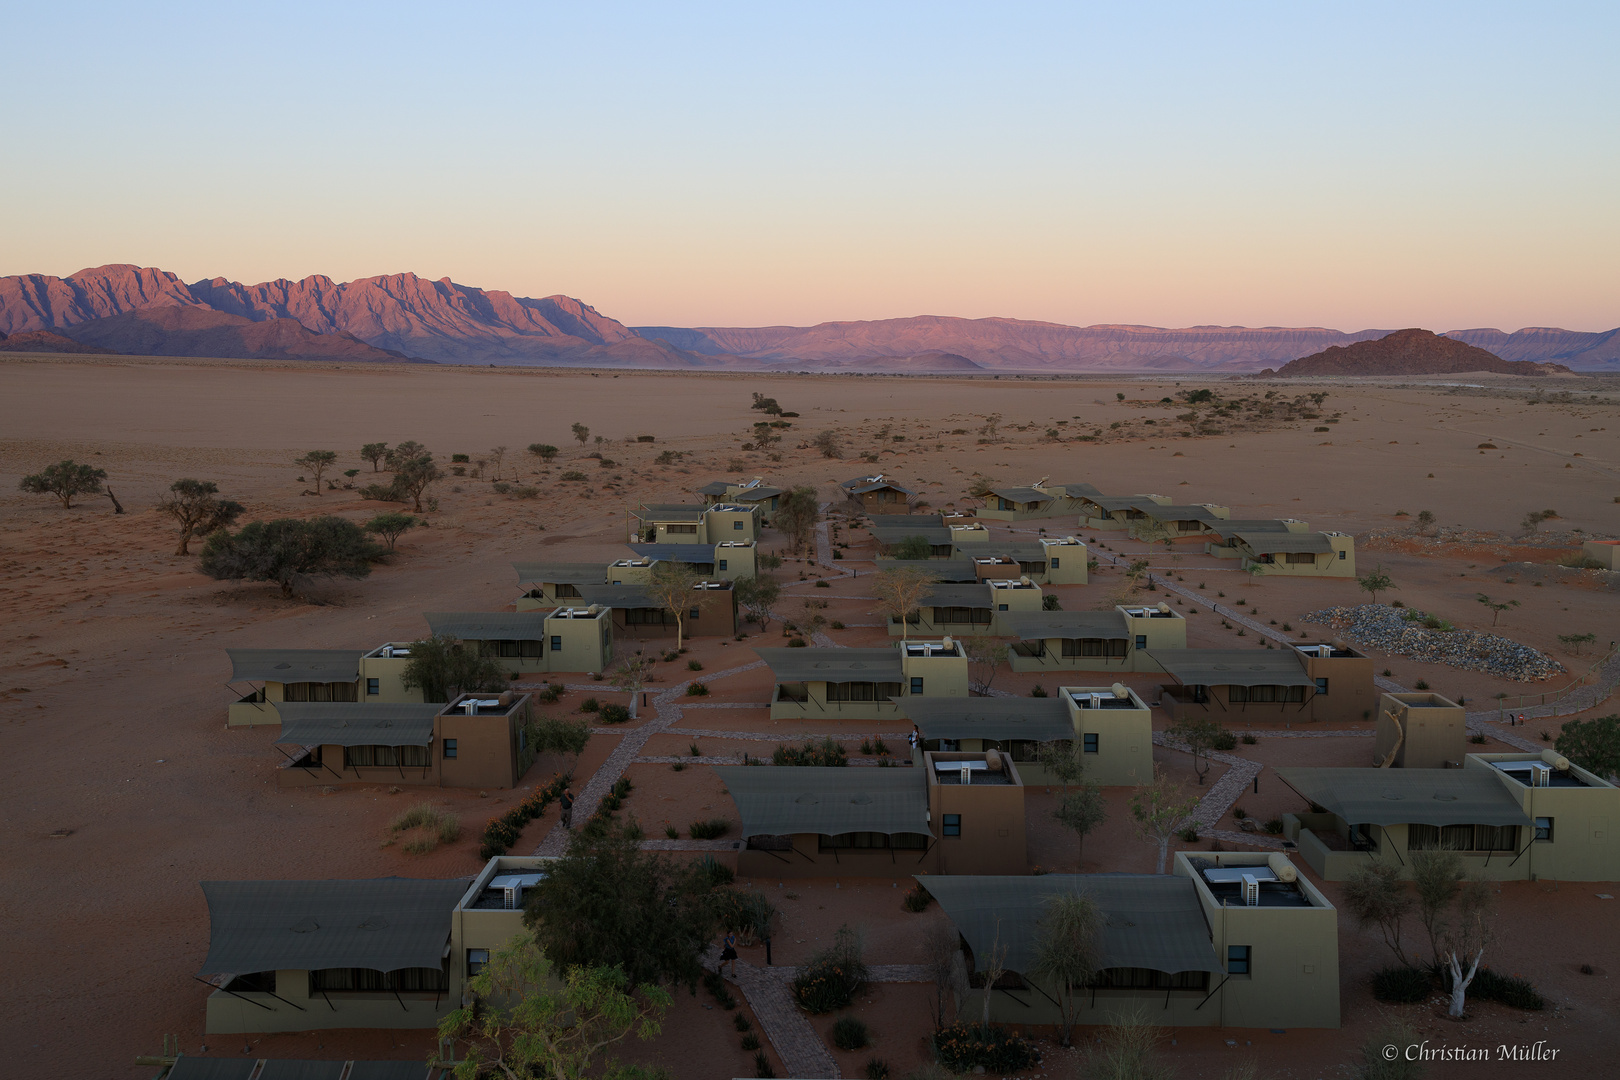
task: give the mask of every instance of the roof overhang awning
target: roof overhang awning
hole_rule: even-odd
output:
[[[694,544],[629,544],[630,549],[638,556],[656,561],[665,561],[692,564],[714,564],[716,556],[714,545]]]
[[[423,614],[433,635],[476,641],[505,640],[542,640],[545,635],[545,621],[548,615],[543,612],[472,612],[468,613],[430,612]]]
[[[362,745],[425,746],[431,743],[435,717],[447,706],[441,703],[279,703],[277,709],[282,721],[281,732],[275,743],[307,746],[322,745],[358,746]]]
[[[1033,965],[1039,922],[1049,899],[1066,894],[1089,895],[1102,914],[1097,940],[1100,968],[1142,968],[1169,973],[1197,971],[1222,972],[1191,878],[1172,875],[1107,874],[1103,875],[985,876],[930,875],[918,877],[973,949],[976,966],[981,967],[992,947],[1006,949],[1006,969],[1025,974]]]
[[[839,835],[852,832],[903,833],[933,836],[929,823],[926,778],[922,769],[885,770],[787,766],[716,766],[713,771],[720,776],[742,815],[742,836],[807,834]]]
[[[351,967],[389,972],[406,968],[439,968],[451,931],[451,912],[468,887],[468,880],[428,880],[384,878],[364,880],[288,881],[215,881],[202,883],[210,914],[210,949],[199,974],[243,973],[273,970],[310,970]]]
[[[1188,649],[1184,650],[1150,650],[1149,654],[1165,671],[1184,685],[1222,685],[1255,686],[1259,685],[1312,686],[1315,682],[1306,672],[1302,662],[1293,650],[1271,652],[1227,650]]]
[[[1333,552],[1333,548],[1326,534],[1318,532],[1304,533],[1276,532],[1258,532],[1245,530],[1235,534],[1237,540],[1258,554],[1299,553],[1321,554]]]
[[[362,650],[268,649],[235,649],[226,649],[233,666],[231,681],[308,682],[352,682],[358,678]]]
[[[1279,778],[1306,799],[1320,805],[1350,824],[1394,825],[1415,823],[1436,826],[1470,824],[1503,826],[1532,824],[1531,819],[1503,783],[1484,769],[1293,768],[1276,770]]]
[[[755,651],[771,670],[777,683],[866,681],[875,682],[899,682],[904,674],[898,648],[813,648],[759,648]]]
[[[924,739],[956,739],[1021,740],[1044,742],[1074,739],[1075,733],[1067,707],[1062,698],[1034,699],[983,699],[904,697],[898,702],[899,712],[918,726]]]
[[[577,585],[582,584],[600,584],[606,580],[606,563],[564,563],[518,562],[512,564],[520,583],[527,582],[541,582]]]
[[[1115,612],[1035,612],[1009,613],[1001,615],[1003,623],[1012,635],[1023,641],[1054,639],[1087,639],[1128,640],[1130,636],[1122,616]]]

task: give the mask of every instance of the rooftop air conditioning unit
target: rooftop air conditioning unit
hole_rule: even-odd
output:
[[[1532,763],[1531,768],[1532,787],[1545,787],[1550,785],[1552,769],[1549,765],[1542,763]]]
[[[964,763],[960,770],[960,785],[967,786],[971,785],[971,777],[972,771],[969,765]]]
[[[1260,891],[1258,878],[1253,874],[1245,873],[1242,877],[1242,887],[1245,906],[1259,906],[1259,897]]]
[[[505,886],[504,891],[504,907],[510,910],[521,909],[523,905],[523,886],[519,884]]]

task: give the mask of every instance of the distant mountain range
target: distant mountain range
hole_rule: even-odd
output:
[[[1527,376],[1569,375],[1573,373],[1568,366],[1556,363],[1506,360],[1490,351],[1471,345],[1453,336],[1440,336],[1422,329],[1404,329],[1375,340],[1357,342],[1347,346],[1333,346],[1321,352],[1289,362],[1274,374],[1281,377],[1306,376],[1397,376],[1487,372]],[[1261,375],[1273,375],[1272,369],[1265,369]]]
[[[323,276],[246,285],[218,278],[187,284],[167,271],[120,264],[87,269],[63,278],[41,274],[0,278],[0,351],[64,351],[63,338],[92,351],[158,355],[465,364],[907,372],[1254,372],[1328,349],[1386,337],[1391,331],[1201,326],[1181,329],[1118,325],[1075,326],[1000,318],[972,319],[934,316],[796,327],[725,328],[629,327],[566,295],[534,299],[401,273],[341,283]],[[1448,336],[1510,360],[1560,363],[1577,370],[1620,370],[1620,329],[1595,334],[1533,327],[1510,334],[1492,329],[1453,331]]]

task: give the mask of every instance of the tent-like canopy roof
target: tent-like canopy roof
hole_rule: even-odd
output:
[[[953,538],[949,527],[931,526],[906,526],[902,527],[872,526],[869,531],[880,544],[887,545],[900,543],[910,537],[917,536],[923,537],[930,545],[949,545]]]
[[[653,560],[705,565],[714,564],[716,560],[714,545],[665,543],[663,544],[632,544],[628,545],[636,555]]]
[[[1212,524],[1220,519],[1206,507],[1199,505],[1172,505],[1158,504],[1152,500],[1144,499],[1133,504],[1132,508],[1138,510],[1150,518],[1159,521],[1175,521],[1194,520]]]
[[[919,727],[925,739],[972,739],[1048,741],[1073,739],[1075,734],[1067,706],[1062,697],[1042,698],[994,698],[904,697],[898,700],[899,712]]]
[[[1003,612],[1000,618],[1009,631],[1021,641],[1052,639],[1130,639],[1124,616],[1117,611],[1042,611],[1038,612]]]
[[[928,800],[924,770],[914,768],[874,769],[802,766],[716,766],[713,771],[721,777],[742,815],[742,836],[814,833],[829,835],[858,832],[933,834],[928,823]]]
[[[784,493],[784,489],[761,484],[754,486],[744,486],[726,498],[730,501],[736,503],[760,502]]]
[[[890,569],[919,568],[925,569],[929,575],[939,582],[958,583],[973,583],[978,581],[975,565],[971,560],[964,559],[944,560],[910,560],[886,558],[881,557],[875,560],[878,570]]]
[[[858,648],[812,648],[756,648],[755,652],[770,667],[777,682],[862,681],[885,682],[899,681],[904,673],[898,647]]]
[[[512,564],[520,583],[535,582],[557,583],[577,585],[581,584],[602,583],[606,580],[605,563],[560,563],[538,562],[516,562]]]
[[[1015,559],[1023,558],[1027,561],[1043,560],[1048,556],[1047,548],[1038,542],[1003,541],[993,537],[990,541],[972,541],[954,546],[956,555],[977,558],[1009,557]]]
[[[695,522],[702,520],[706,507],[687,504],[642,504],[632,515],[645,522],[674,522],[678,523]]]
[[[362,650],[274,649],[236,649],[226,649],[233,665],[231,681],[316,682],[351,682],[357,679]]]
[[[1293,650],[1261,650],[1184,649],[1180,650],[1150,650],[1149,656],[1183,685],[1225,685],[1254,686],[1258,685],[1311,686],[1315,681],[1306,674],[1301,656]]]
[[[1320,805],[1351,824],[1391,825],[1416,823],[1437,826],[1461,824],[1524,825],[1533,824],[1516,799],[1489,769],[1340,768],[1286,768],[1276,770],[1278,777],[1305,798]]]
[[[1003,499],[1019,503],[1042,503],[1049,502],[1054,498],[1052,494],[1038,490],[1032,487],[992,487],[990,493]]]
[[[1049,484],[1044,485],[1048,490],[1061,491],[1070,498],[1090,497],[1103,494],[1094,485],[1083,483],[1055,484]]]
[[[362,880],[275,881],[214,881],[201,883],[210,911],[210,949],[199,973],[208,974],[356,967],[387,972],[412,967],[439,968],[449,936],[452,910],[468,887],[468,879],[442,880],[382,878]]]
[[[274,742],[306,746],[321,745],[357,746],[361,745],[426,746],[431,742],[434,718],[447,706],[442,703],[374,703],[352,702],[302,703],[284,702],[276,706],[282,721],[281,733]]]
[[[1142,968],[1170,973],[1190,971],[1222,971],[1191,878],[1173,875],[1116,874],[1038,876],[992,876],[930,875],[919,878],[968,942],[979,967],[994,944],[1006,949],[1006,968],[1026,974],[1033,962],[1038,923],[1048,898],[1069,892],[1091,896],[1103,915],[1098,937],[1101,968]]]
[[[941,607],[956,607],[992,609],[994,605],[989,586],[982,584],[940,584],[931,587],[922,602],[927,605]]]
[[[1099,494],[1082,496],[1086,501],[1095,505],[1107,512],[1111,513],[1115,511],[1132,509],[1136,504],[1144,499],[1143,495],[1108,496]]]
[[[698,494],[725,498],[732,485],[726,481],[717,480],[704,484],[696,490]]]
[[[945,528],[943,514],[874,514],[868,516],[871,528]]]
[[[166,1080],[247,1080],[258,1065],[257,1059],[249,1057],[223,1058],[197,1057],[182,1054],[167,1073]],[[338,1061],[337,1065],[341,1068],[342,1063]]]
[[[851,494],[862,494],[870,491],[885,489],[895,490],[910,495],[914,491],[890,480],[880,474],[876,475],[854,478],[843,482],[839,486]]]
[[[546,612],[429,612],[424,614],[433,635],[445,635],[464,640],[480,641],[499,640],[542,640],[545,634]]]
[[[1260,532],[1244,531],[1236,534],[1238,540],[1257,554],[1292,553],[1330,553],[1333,549],[1327,534],[1320,532],[1300,533],[1278,532]]]
[[[1209,522],[1210,531],[1226,539],[1238,536],[1243,533],[1288,533],[1288,523],[1281,519],[1223,519]]]

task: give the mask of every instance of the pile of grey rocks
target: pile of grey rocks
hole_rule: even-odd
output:
[[[1429,614],[1414,608],[1396,608],[1379,604],[1325,608],[1302,616],[1305,622],[1331,626],[1353,644],[1430,663],[1483,672],[1506,679],[1527,682],[1545,680],[1566,670],[1562,664],[1542,652],[1501,636],[1478,631],[1433,629],[1421,625]]]

